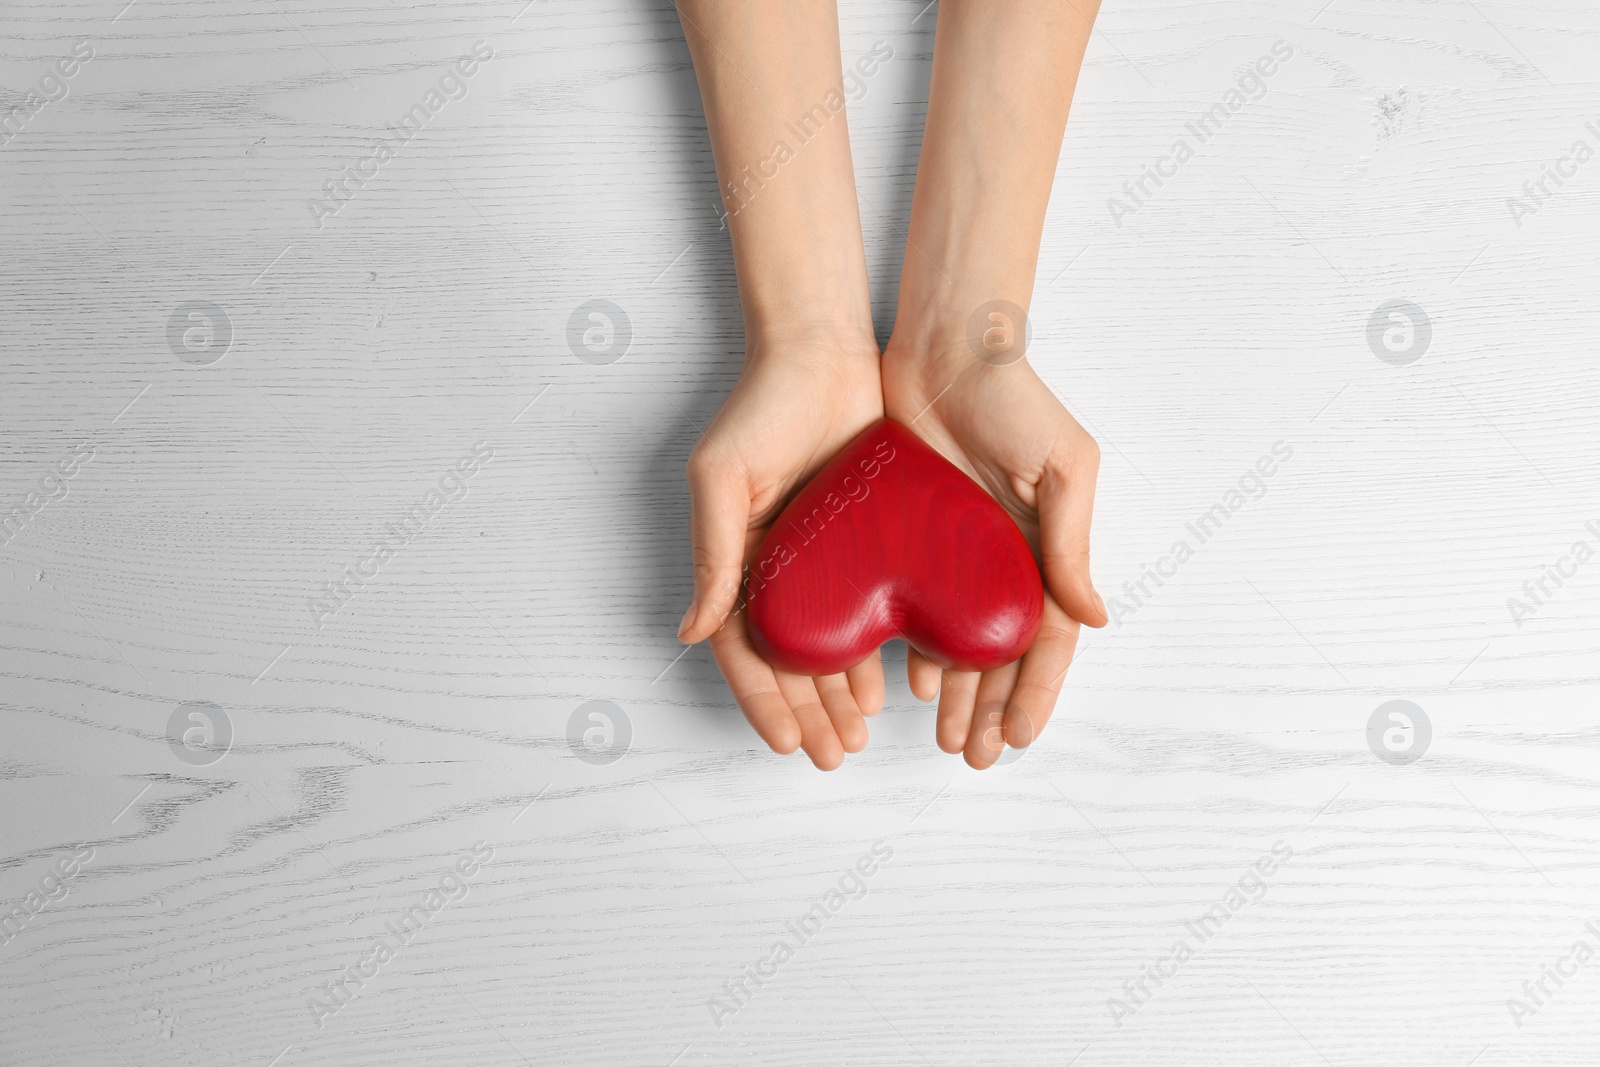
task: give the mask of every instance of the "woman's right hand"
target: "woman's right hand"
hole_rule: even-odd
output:
[[[694,568],[694,597],[679,626],[679,639],[689,644],[710,638],[714,658],[751,726],[774,751],[785,755],[801,747],[820,770],[838,768],[845,753],[861,751],[868,741],[864,716],[875,715],[882,705],[885,686],[878,652],[845,673],[814,678],[778,670],[759,657],[750,642],[740,598],[743,570],[790,496],[846,444],[883,414],[878,347],[871,337],[752,345],[741,378],[694,448],[687,465],[691,505],[691,546]]]

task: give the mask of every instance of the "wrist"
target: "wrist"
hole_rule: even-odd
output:
[[[1022,359],[1030,333],[1027,320],[1037,265],[1037,230],[1030,226],[1008,228],[999,222],[952,214],[936,216],[939,224],[922,224],[908,248],[889,348],[898,360],[932,365],[937,369],[976,362],[1003,366]]]
[[[877,359],[880,352],[874,330],[864,274],[859,278],[830,276],[819,271],[791,275],[798,280],[786,288],[775,283],[765,287],[751,283],[749,274],[740,279],[740,294],[747,353],[753,355],[800,347],[821,351],[834,351],[845,357]]]
[[[794,341],[852,351],[870,348],[874,359],[878,352],[873,325],[868,279],[859,230],[837,222],[828,226],[813,218],[787,226],[779,233],[753,232],[742,218],[733,226],[735,264],[748,349],[781,347]]]
[[[876,378],[881,352],[869,325],[801,315],[763,320],[758,327],[750,325],[747,314],[745,368],[777,360],[802,363],[824,370],[835,370],[852,375],[869,370]]]
[[[892,335],[883,355],[884,376],[917,377],[942,387],[964,373],[1008,366],[1024,361],[1031,332],[1027,316],[1027,293],[1017,293],[1020,299],[993,295],[994,290],[977,290],[943,300],[907,300],[903,294]]]
[[[724,197],[740,301],[749,347],[767,347],[791,338],[811,339],[818,345],[856,349],[866,338],[876,356],[868,275],[855,196],[842,196],[839,191],[852,188],[848,150],[841,128],[829,132],[842,143],[834,145],[821,138],[745,200]]]

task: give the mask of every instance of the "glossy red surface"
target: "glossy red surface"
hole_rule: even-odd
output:
[[[770,663],[791,671],[814,675],[840,672],[858,663],[887,640],[900,636],[940,666],[971,670],[993,669],[1020,657],[1036,636],[1042,613],[1042,585],[1036,561],[1012,518],[977,484],[898,422],[885,418],[864,431],[820,471],[780,515],[763,542],[746,581],[748,623],[754,646]]]

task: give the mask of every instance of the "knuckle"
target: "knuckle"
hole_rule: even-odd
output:
[[[706,547],[697,545],[691,550],[693,575],[696,583],[710,583],[719,577],[725,569],[721,562],[714,558]]]
[[[1046,683],[1031,680],[1019,684],[1013,696],[1013,702],[1021,708],[1026,708],[1035,703],[1047,709],[1055,699],[1060,690],[1060,684],[1050,685]]]
[[[696,574],[699,575],[704,572],[712,572],[720,569],[720,562],[713,554],[712,549],[705,544],[697,543],[691,546],[691,557]]]
[[[1068,627],[1057,625],[1046,625],[1041,627],[1035,642],[1047,642],[1051,644],[1064,644],[1072,640],[1074,634]]]
[[[713,457],[702,441],[693,448],[685,464],[686,475],[691,482],[698,482],[703,481],[711,475],[713,466]]]
[[[1044,553],[1045,566],[1053,571],[1065,572],[1061,576],[1075,579],[1081,577],[1086,579],[1089,562],[1089,550],[1086,544],[1078,543],[1064,545]],[[1054,639],[1064,636],[1064,633],[1054,630],[1047,623],[1039,632],[1038,639]]]
[[[692,449],[686,462],[686,472],[691,481],[704,482],[714,481],[719,482],[731,480],[736,473],[736,468],[725,450],[717,445],[710,436],[702,435]]]
[[[1095,438],[1080,426],[1073,435],[1068,461],[1074,466],[1094,468],[1098,466],[1102,453],[1101,448]]]
[[[1101,463],[1101,449],[1097,442],[1081,428],[1077,428],[1070,439],[1053,455],[1047,466],[1047,470],[1062,483],[1063,487],[1068,486],[1084,475],[1093,475],[1097,473]]]

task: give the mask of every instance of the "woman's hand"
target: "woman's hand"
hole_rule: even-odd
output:
[[[1024,359],[1027,311],[1036,275],[1041,233],[1075,84],[1099,0],[944,0],[939,9],[927,113],[900,284],[895,328],[881,365],[886,410],[977,480],[1010,512],[1042,561],[1046,592],[1041,630],[1021,661],[986,673],[944,671],[937,726],[939,746],[979,768],[993,764],[1006,742],[1017,748],[1031,744],[1047,722],[1074,651],[1080,625],[1103,626],[1106,612],[1090,581],[1087,552],[1099,449]],[[908,668],[913,691],[926,700],[941,690],[938,668],[913,652]]]
[[[1027,305],[1037,265],[1039,239],[1072,93],[1099,0],[944,0],[938,19],[928,110],[900,285],[896,329],[880,375],[842,93],[837,12],[832,0],[677,0],[703,99],[731,234],[748,342],[747,371],[689,460],[696,596],[679,631],[686,642],[712,637],[714,654],[738,701],[759,734],[779,753],[802,747],[819,767],[832,768],[867,741],[864,720],[882,704],[881,664],[877,656],[841,676],[811,679],[774,670],[754,653],[736,605],[743,565],[791,492],[885,409],[984,484],[1016,519],[1043,560],[1047,594],[1041,633],[1020,663],[981,675],[946,672],[937,728],[941,746],[978,766],[990,766],[1006,741],[1019,746],[1031,743],[1050,715],[1081,624],[1102,625],[1106,615],[1087,575],[1088,531],[1099,452],[1027,364],[978,361],[962,336],[968,309],[987,302]],[[777,171],[762,168],[777,142],[794,134],[793,115],[822,115]],[[909,668],[914,691],[931,697],[939,672],[914,653]]]
[[[993,765],[1006,744],[1022,749],[1038,737],[1051,715],[1077,642],[1080,625],[1104,626],[1107,612],[1089,573],[1089,535],[1100,449],[1023,358],[979,359],[965,337],[913,347],[892,338],[881,364],[886,413],[906,425],[985,488],[1015,520],[1042,563],[1045,585],[1043,618],[1037,638],[1021,660],[989,672],[942,671],[914,650],[909,652],[908,673],[912,691],[925,702],[938,695],[937,742],[946,753],[964,752],[967,764],[980,769]]]
[[[773,750],[786,755],[801,747],[820,770],[839,767],[845,753],[863,750],[869,737],[863,716],[875,715],[882,705],[885,685],[878,653],[843,674],[813,678],[777,670],[760,658],[750,643],[739,599],[743,568],[790,496],[857,434],[883,415],[877,344],[869,336],[847,340],[753,346],[742,377],[693,450],[688,463],[695,596],[680,625],[679,639],[691,643],[710,638],[714,657],[749,722]]]
[[[689,457],[695,594],[679,630],[682,641],[711,639],[715,658],[746,717],[775,752],[789,753],[801,746],[819,768],[832,769],[867,743],[864,715],[877,713],[884,691],[878,656],[843,674],[814,679],[775,670],[754,653],[738,603],[743,566],[793,491],[882,412],[881,383],[845,112],[837,10],[833,0],[676,0],[701,92],[731,238],[745,328],[747,358],[743,376]],[[803,142],[794,140],[793,119],[834,98],[841,106],[823,108]],[[770,167],[779,143],[782,166]]]

